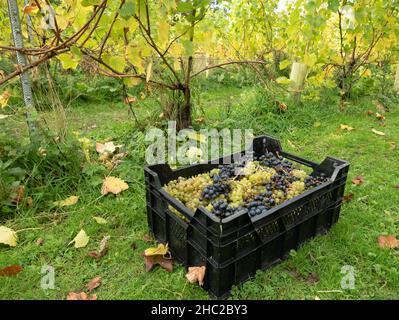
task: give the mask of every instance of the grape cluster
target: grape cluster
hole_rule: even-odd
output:
[[[216,200],[212,201],[209,207],[214,214],[219,217],[222,218],[228,217],[232,215],[238,211],[243,208],[234,208],[229,205],[224,199],[218,199],[220,200]]]
[[[329,180],[324,173],[317,176],[309,176],[304,170],[294,167],[293,163],[277,154],[268,152],[252,161],[246,160],[240,163],[221,165],[207,173],[202,174],[189,178],[182,177],[170,182],[164,187],[166,191],[194,212],[200,205],[220,218],[224,218],[246,210],[251,218],[265,213],[272,208],[309,190]]]
[[[266,152],[266,153],[258,158],[259,162],[264,166],[276,169],[283,169],[286,171],[291,171],[293,168],[293,164],[289,160],[285,159],[281,156],[275,154],[271,152]]]
[[[216,183],[206,186],[203,191],[201,195],[200,200],[207,199],[214,199],[219,196],[222,195],[227,196],[230,191],[230,186],[227,184],[220,182],[216,182]]]
[[[269,204],[265,204],[264,202],[260,201],[252,201],[247,204],[248,212],[248,213],[250,216],[251,217],[262,214],[266,214],[267,212],[271,207],[271,205]]]
[[[315,187],[327,181],[328,181],[328,179],[324,173],[321,173],[320,176],[317,177],[311,176],[306,177],[304,180],[305,185],[307,189],[310,189]]]

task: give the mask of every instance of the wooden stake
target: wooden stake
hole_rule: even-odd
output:
[[[398,92],[399,94],[399,62],[396,69],[396,73],[394,85],[394,91]]]

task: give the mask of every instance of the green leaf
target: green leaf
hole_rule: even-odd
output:
[[[77,47],[76,46],[72,46],[70,49],[70,52],[74,55],[78,57],[81,57],[82,55],[81,50]]]
[[[123,5],[119,11],[120,16],[124,19],[127,20],[134,15],[136,10],[136,6],[134,2],[132,1],[128,1]]]
[[[292,63],[291,60],[287,59],[282,61],[279,64],[279,69],[282,70],[288,67]]]
[[[63,68],[66,69],[76,69],[79,63],[79,59],[77,59],[70,53],[62,53],[57,57],[61,62]]]
[[[86,7],[91,6],[102,4],[100,3],[103,1],[99,0],[82,0],[82,6]]]
[[[308,64],[308,67],[312,67],[316,64],[317,60],[317,58],[316,54],[312,53],[313,54],[305,55],[303,61],[307,66]]]
[[[125,61],[124,57],[117,56],[113,56],[109,59],[109,63],[110,67],[119,72],[123,72],[126,65],[126,61]]]
[[[183,42],[182,40],[183,48],[184,46],[186,56],[192,56],[194,52],[194,47],[193,42],[192,42],[188,40],[184,40]]]
[[[280,77],[276,79],[276,82],[280,84],[290,84],[291,80],[285,77]]]
[[[340,1],[338,0],[329,0],[328,3],[328,8],[330,11],[337,12],[340,5]]]
[[[193,10],[194,8],[192,4],[188,2],[180,2],[177,6],[177,11],[180,12],[188,12]]]

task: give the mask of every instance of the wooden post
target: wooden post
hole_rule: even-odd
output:
[[[302,91],[304,87],[305,80],[307,73],[308,67],[306,64],[297,62],[293,62],[291,71],[290,76],[291,83],[290,88],[294,97],[298,100],[300,100],[300,96]]]
[[[395,78],[394,87],[394,91],[398,92],[399,94],[399,62],[397,65]]]

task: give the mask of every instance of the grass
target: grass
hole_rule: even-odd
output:
[[[335,105],[308,104],[304,106],[289,106],[288,112],[282,114],[258,103],[259,97],[253,88],[240,89],[218,85],[203,94],[199,100],[206,115],[205,126],[240,128],[253,128],[256,134],[270,133],[281,139],[284,149],[316,161],[322,161],[327,154],[349,160],[351,164],[346,193],[354,192],[354,199],[343,206],[338,224],[326,235],[317,237],[292,253],[289,259],[269,270],[259,271],[253,279],[232,290],[233,299],[313,299],[317,296],[321,299],[399,299],[399,251],[378,248],[377,237],[383,234],[399,234],[399,190],[393,187],[399,183],[399,145],[399,108],[393,108],[386,115],[385,126],[381,126],[375,118],[365,114],[365,110],[375,108],[365,99],[358,101],[341,113],[337,112]],[[2,219],[1,224],[15,229],[38,228],[19,232],[19,242],[16,248],[0,247],[0,268],[14,264],[22,265],[25,269],[15,277],[0,277],[0,299],[65,299],[68,292],[83,289],[86,283],[97,275],[103,277],[102,285],[94,291],[100,299],[207,299],[207,293],[197,286],[186,284],[184,267],[177,265],[172,274],[158,268],[149,273],[145,273],[140,253],[151,245],[142,239],[148,232],[146,216],[143,174],[144,149],[143,134],[134,129],[134,123],[123,104],[107,105],[77,105],[68,111],[69,127],[96,141],[108,138],[125,144],[130,153],[127,161],[114,173],[129,182],[129,189],[118,196],[99,197],[101,186],[90,181],[101,174],[95,172],[89,179],[82,179],[77,188],[64,192],[69,188],[53,189],[51,196],[55,201],[73,195],[81,197],[76,205],[62,209],[44,209],[40,211],[21,207],[14,215]],[[47,264],[55,268],[55,290],[43,290],[40,285],[42,266]],[[355,289],[341,289],[341,268],[347,264],[355,268]],[[107,255],[97,261],[88,257],[87,252],[97,250],[100,241],[104,235],[110,235],[110,249]],[[68,244],[83,227],[91,239],[86,248],[76,249]],[[365,183],[357,187],[350,182],[356,175],[364,175]],[[108,225],[98,225],[92,216],[101,216],[108,220]],[[340,123],[356,128],[352,132],[339,130]],[[312,272],[320,279],[315,283],[307,279]],[[371,132],[372,127],[387,134],[381,137]],[[152,111],[143,109],[139,111],[141,119]],[[40,237],[44,239],[43,246],[37,246],[35,242]],[[226,106],[232,109],[227,117]],[[132,242],[138,247],[134,251],[131,247]]]

